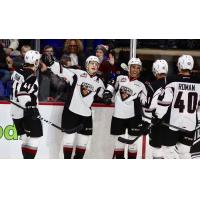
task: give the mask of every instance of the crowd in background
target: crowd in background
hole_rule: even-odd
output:
[[[64,41],[61,57],[55,56],[56,53],[53,46],[47,44],[42,48],[40,53],[42,54],[41,60],[43,65],[54,70],[60,70],[54,74],[62,73],[62,68],[71,68],[80,69],[84,70],[85,66],[85,61],[88,55],[85,54],[84,47],[82,41],[78,39],[69,39]],[[0,98],[9,97],[12,83],[10,79],[12,73],[16,68],[20,68],[24,63],[24,55],[28,50],[32,49],[31,45],[27,44],[22,44],[19,49],[19,40],[0,40]],[[97,56],[101,62],[99,69],[98,74],[106,84],[109,79],[113,76],[115,76],[120,73],[124,73],[120,67],[115,57],[115,53],[112,45],[108,44],[99,44],[90,53]],[[39,99],[41,101],[62,101],[65,99],[61,97],[63,90],[59,95],[59,91],[56,87],[59,85],[62,91],[62,81],[57,76],[50,76],[47,72],[44,67],[40,67],[38,71],[38,77],[40,86]],[[60,83],[61,85],[57,84]]]
[[[43,40],[40,52],[42,55],[42,63],[48,68],[56,70],[55,74],[62,73],[62,68],[69,68],[82,69],[84,70],[86,58],[91,55],[96,55],[99,59],[101,63],[98,72],[98,74],[106,85],[109,79],[113,78],[118,75],[128,73],[120,67],[121,62],[127,63],[129,59],[129,52],[121,51],[116,55],[116,50],[119,46],[129,47],[129,40],[101,40],[104,43],[96,44],[86,48],[85,45],[84,40],[74,39],[67,39],[65,40],[59,40],[60,44],[63,47],[59,49],[55,48],[54,42],[59,42],[55,40]],[[10,79],[12,72],[17,68],[21,67],[24,63],[24,56],[27,51],[31,49],[34,49],[33,40],[2,39],[0,41],[0,99],[4,99],[4,97],[9,97],[11,89],[12,83]],[[58,76],[49,75],[43,66],[38,73],[38,77],[40,86],[39,99],[41,101],[64,101],[65,99],[66,86],[63,80],[59,80]],[[197,47],[200,42],[193,40],[172,40],[159,40],[159,44],[159,49],[175,49],[184,44],[192,48]],[[138,40],[137,46],[141,48],[148,46],[157,46],[158,44],[154,44],[157,40]],[[151,71],[151,67],[147,68],[144,68],[142,75],[145,79],[150,80],[154,77]],[[99,102],[98,98],[94,101]],[[142,63],[145,64],[146,60]],[[89,39],[87,42],[91,42]]]

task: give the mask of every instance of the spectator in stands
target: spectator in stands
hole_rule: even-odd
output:
[[[66,55],[70,56],[71,60],[72,67],[73,66],[81,66],[83,68],[85,65],[85,57],[83,53],[83,45],[81,41],[82,40],[74,39],[68,39],[70,40],[66,40],[64,44],[63,54]]]
[[[0,79],[3,83],[6,87],[6,85],[7,81],[11,78],[10,77],[9,67],[6,60],[7,55],[6,57],[6,52],[4,51],[4,47],[1,43],[0,46]]]
[[[81,69],[81,66],[77,65],[72,65],[71,57],[69,55],[63,54],[60,60],[60,65],[61,63],[62,67],[66,68],[77,69]]]
[[[12,57],[11,55],[8,59],[7,57],[7,62],[9,66],[15,69],[22,66],[24,63],[24,57],[26,52],[30,50],[31,50],[31,46],[29,45],[23,45],[21,48],[20,52],[18,53],[12,54]]]
[[[12,56],[7,56],[6,59],[8,65],[11,70],[12,71],[17,68],[22,66],[24,63],[24,56],[27,51],[31,50],[31,47],[28,45],[24,45],[22,46],[20,51],[13,51],[11,55]]]
[[[24,59],[24,57],[27,51],[31,50],[31,46],[29,45],[23,45],[21,48],[21,54]]]
[[[45,55],[54,56],[54,50],[53,46],[47,45],[45,46],[44,46],[42,54]]]
[[[115,73],[119,75],[121,72],[121,68],[116,58],[116,54],[114,50],[115,49],[110,49],[112,50],[109,50],[108,56],[108,60],[112,67],[111,66],[112,70],[112,73]]]
[[[16,50],[17,49],[19,45],[19,41],[16,39],[1,39],[0,42],[1,46],[2,45],[7,56],[10,56],[12,52]]]
[[[72,66],[71,57],[65,54],[63,54],[60,60],[60,62],[63,66],[63,67],[67,68]]]
[[[15,39],[1,39],[0,42],[0,46],[1,44],[3,48],[6,56],[6,61],[8,68],[9,71],[13,71],[14,70],[13,65],[13,58],[18,56],[20,53],[17,49],[19,45],[19,40]]]
[[[116,71],[114,55],[114,51],[112,51],[109,53],[109,57],[107,57],[107,54],[108,50],[105,46],[101,44],[96,47],[96,55],[99,59],[100,61],[100,65],[98,73],[101,77],[104,82],[104,84],[107,84],[108,80],[114,75],[115,75]]]

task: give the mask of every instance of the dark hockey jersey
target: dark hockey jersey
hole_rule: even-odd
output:
[[[200,101],[200,81],[199,77],[193,76],[187,76],[179,75],[168,80],[168,84],[166,85],[165,89],[159,97],[158,100],[158,105],[156,110],[156,114],[159,118],[163,118],[163,117],[167,112],[168,111],[170,112],[169,119],[169,123],[178,127],[191,131],[195,130],[197,123],[197,118],[199,114],[198,109],[199,109]],[[169,128],[175,131],[178,129]]]
[[[12,92],[10,98],[12,101],[16,103],[25,108],[26,103],[28,102],[32,102],[32,105],[37,107],[38,101],[38,82],[36,76],[34,75],[32,70],[24,68],[19,68],[12,73],[11,80],[13,81],[12,88]],[[11,112],[12,118],[17,119],[24,117],[23,116],[23,110],[20,108],[12,104],[11,107]]]

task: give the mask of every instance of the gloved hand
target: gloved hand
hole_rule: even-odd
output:
[[[35,107],[35,103],[34,106],[32,102],[27,102],[26,105],[26,109],[24,111],[24,115],[25,117],[29,116],[32,117],[33,121],[34,120],[39,116],[40,116],[40,114],[38,108]]]
[[[29,101],[25,104],[26,108],[32,107],[37,105],[33,102],[32,101]]]
[[[109,90],[105,90],[103,94],[103,100],[104,104],[110,104],[113,102],[111,100],[113,96],[111,92]]]
[[[54,56],[53,55],[49,55],[43,54],[41,58],[41,60],[46,66],[50,67],[52,64],[53,66],[53,64],[55,61],[56,60]]]
[[[160,119],[156,116],[153,116],[152,119],[152,121],[151,121],[153,125],[153,126],[157,126],[161,125],[162,121],[162,119]]]
[[[149,134],[150,127],[150,123],[146,122],[147,121],[142,121],[141,124],[139,124],[137,128],[141,130],[139,130],[140,135],[145,135]]]

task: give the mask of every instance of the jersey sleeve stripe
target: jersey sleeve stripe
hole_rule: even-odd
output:
[[[19,93],[15,96],[30,96],[30,94],[24,92],[23,93]]]
[[[144,112],[151,113],[156,109],[150,108],[152,109],[148,108],[144,110],[146,111]]]
[[[170,102],[159,101],[158,99],[158,105],[164,106],[168,106],[172,103]]]

